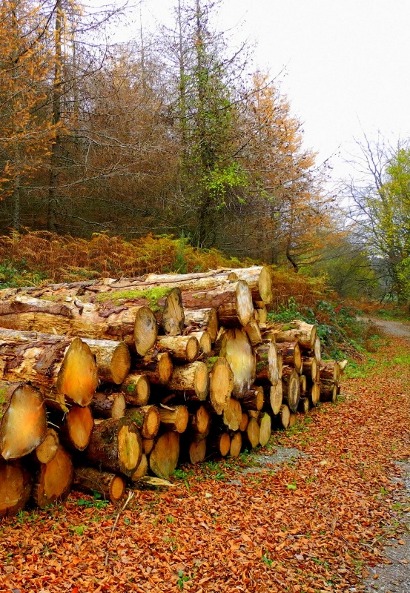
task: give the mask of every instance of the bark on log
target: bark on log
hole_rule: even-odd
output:
[[[189,420],[189,415],[188,408],[184,405],[168,406],[160,405],[159,410],[160,420],[162,425],[168,430],[177,431],[175,432],[181,433],[185,432],[187,428]]]
[[[297,341],[302,348],[306,350],[312,350],[314,347],[317,335],[317,329],[315,325],[304,322],[300,320],[294,320],[286,324],[278,325],[273,324],[268,327],[274,333],[277,343],[284,342],[292,342]]]
[[[4,329],[0,329],[0,372],[3,379],[11,381],[29,381],[44,393],[54,390],[62,404],[65,396],[77,404],[85,406],[90,403],[98,383],[97,368],[95,358],[90,349],[80,338],[68,339],[64,337],[32,332],[21,332]]]
[[[108,472],[101,471],[91,467],[84,466],[75,468],[73,481],[72,485],[73,489],[79,490],[83,492],[93,494],[98,493],[104,500],[108,500],[116,504],[124,497],[126,489],[125,479],[121,476]]]
[[[286,404],[283,404],[280,409],[279,413],[275,420],[279,427],[285,429],[289,428],[290,418],[291,412],[289,408]]]
[[[282,359],[283,365],[293,366],[299,375],[302,371],[302,359],[300,347],[298,342],[294,341],[292,342],[280,342],[276,344],[277,350],[282,355]]]
[[[173,370],[173,363],[170,354],[166,352],[159,353],[156,349],[152,349],[142,358],[138,359],[135,364],[135,368],[132,374],[145,374],[150,384],[155,385],[166,385],[170,380]],[[123,383],[127,386],[126,389],[130,390],[129,383],[127,380]]]
[[[15,515],[25,507],[31,495],[32,485],[32,477],[20,460],[6,462],[0,458],[0,517],[11,516]]]
[[[209,385],[210,401],[215,412],[220,416],[227,405],[234,387],[234,374],[229,363],[225,357],[218,357],[212,365],[209,377]]]
[[[131,357],[129,349],[126,343],[112,340],[99,340],[84,338],[82,339],[90,348],[96,359],[98,375],[101,382],[110,382],[118,385],[122,383],[129,373],[131,365]]]
[[[154,405],[145,405],[147,406],[136,407],[132,407],[126,410],[126,417],[133,421],[135,423],[139,430],[143,439],[154,439],[157,435],[160,427],[161,419],[159,408]]]
[[[121,386],[121,389],[124,395],[126,403],[133,406],[144,406],[148,403],[150,395],[150,383],[147,375],[133,372],[126,377]],[[162,371],[161,362],[158,362],[157,370],[159,375]],[[168,359],[167,357],[162,360],[166,363],[166,369],[173,368],[168,366]],[[165,376],[169,381],[170,375],[167,370]]]
[[[301,397],[299,403],[298,408],[298,412],[305,414],[309,413],[310,405],[308,397]]]
[[[35,389],[29,385],[17,383],[11,383],[4,381],[0,381],[0,456],[7,460],[23,457],[33,451],[45,439],[47,432],[47,422],[45,405],[43,396]]]
[[[225,457],[229,454],[231,442],[230,434],[226,431],[222,432],[214,432],[208,437],[207,442],[207,453],[211,456],[221,457]]]
[[[240,398],[249,390],[255,379],[256,365],[255,355],[248,338],[246,334],[243,330],[234,328],[225,330],[222,334],[218,346],[220,356],[225,357],[233,372],[234,378],[233,390],[232,392],[235,397]]]
[[[183,292],[182,297],[183,306],[187,308],[216,308],[219,322],[222,325],[226,327],[235,327],[246,326],[253,317],[254,311],[251,292],[246,282],[239,280],[238,282],[221,284],[217,288],[208,291],[192,290]]]
[[[209,433],[211,425],[211,421],[212,417],[208,409],[205,405],[199,405],[195,410],[190,412],[189,421],[189,426],[188,430],[190,435],[192,439],[198,441],[203,439],[207,437]]]
[[[263,341],[259,324],[255,317],[244,327],[244,329],[247,335],[252,346],[255,346],[259,344]]]
[[[249,268],[229,268],[186,274],[162,274],[164,275],[151,274],[146,277],[145,282],[150,285],[163,287],[178,286],[182,291],[195,290],[211,290],[218,287],[222,283],[233,282],[240,280],[247,282],[251,289],[252,293],[252,298],[256,301],[262,301],[267,304],[271,304],[273,299],[272,287],[273,277],[271,268],[268,266],[253,266]]]
[[[51,333],[74,337],[84,337],[90,339],[111,339],[120,341],[125,340],[130,344],[134,342],[138,353],[142,355],[154,345],[157,333],[157,327],[156,318],[144,299],[133,302],[118,298],[111,301],[99,300],[93,296],[95,302],[88,302],[79,298],[65,297],[58,292],[46,292],[51,300],[47,300],[19,294],[11,299],[0,302],[0,323],[1,327],[24,331],[35,331],[41,333]]]
[[[341,371],[340,366],[338,362],[334,360],[322,360],[320,364],[319,372],[320,376],[320,381],[325,384],[329,381],[338,384],[340,381],[341,375]]]
[[[215,341],[219,330],[219,325],[216,308],[212,307],[211,308],[195,309],[184,308],[186,328],[184,332],[193,330],[196,331],[201,330],[205,330],[209,333],[212,343]]]
[[[142,443],[139,431],[135,423],[126,417],[118,419],[111,419],[103,420],[95,424],[91,437],[89,445],[86,451],[86,457],[94,465],[115,473],[120,473],[130,478],[140,461],[142,453]]]
[[[278,351],[277,346],[273,341],[265,341],[265,342],[257,346],[254,350],[256,357],[256,380],[259,382],[275,384],[279,381]]]
[[[208,355],[212,352],[212,340],[209,331],[189,331],[188,335],[197,339],[199,345],[200,353]]]
[[[180,437],[179,433],[172,431],[167,431],[155,439],[154,445],[149,456],[149,466],[151,471],[159,478],[168,479],[175,470],[177,466],[180,452]]]
[[[91,403],[91,409],[95,418],[120,418],[124,416],[126,409],[126,400],[123,393],[107,393],[99,392],[95,394]]]
[[[160,314],[157,314],[157,321],[162,329],[167,335],[174,336],[181,334],[183,330],[185,322],[185,316],[181,292],[179,288],[173,288],[166,296],[164,305]]]
[[[325,380],[321,379],[320,386],[320,402],[330,402],[334,403],[337,401],[338,389],[338,384],[330,380]]]
[[[41,508],[45,508],[51,504],[65,499],[68,495],[72,484],[74,472],[72,461],[70,456],[61,445],[55,455],[48,463],[41,464],[36,477],[33,489],[33,498],[37,506]]]
[[[244,409],[249,410],[254,410],[258,411],[262,410],[264,403],[264,391],[262,386],[258,386],[254,385],[251,389],[244,393],[244,395],[241,399],[241,404]]]
[[[302,368],[302,373],[308,377],[311,383],[314,382],[319,382],[320,378],[320,361],[314,356],[312,357],[303,357]]]
[[[183,392],[186,399],[190,401],[203,401],[207,398],[209,387],[209,375],[206,364],[200,361],[196,361],[186,365],[175,367],[168,383],[168,389],[172,391]]]
[[[188,362],[192,362],[197,359],[200,353],[199,341],[192,335],[178,335],[174,336],[159,336],[157,339],[156,346],[159,351],[168,351],[174,360],[181,363]]]

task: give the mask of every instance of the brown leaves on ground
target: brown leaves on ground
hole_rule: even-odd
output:
[[[245,592],[250,593],[313,593],[331,591],[363,591],[361,580],[365,566],[379,562],[382,557],[382,537],[392,517],[392,505],[397,485],[391,480],[399,471],[393,461],[409,457],[410,395],[409,343],[396,339],[376,354],[377,362],[370,378],[345,380],[342,390],[343,398],[337,405],[327,404],[311,413],[299,429],[273,436],[274,444],[296,447],[307,454],[294,462],[278,467],[266,465],[261,472],[243,473],[240,463],[205,464],[198,468],[187,467],[182,479],[175,480],[176,487],[165,491],[139,491],[121,515],[112,507],[99,508],[88,498],[89,506],[83,506],[81,495],[73,495],[66,504],[43,511],[24,512],[0,525],[0,592],[27,593],[168,592],[189,591],[197,593]],[[393,363],[399,352],[401,359]]]

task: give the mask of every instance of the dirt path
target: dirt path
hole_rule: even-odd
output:
[[[410,461],[397,463],[402,475],[397,484],[404,489],[396,495],[395,508],[406,509],[394,519],[400,523],[397,536],[386,541],[385,555],[385,563],[369,569],[369,576],[365,581],[367,593],[405,593],[410,592]],[[389,321],[372,318],[371,322],[381,328],[386,335],[410,339],[410,324],[404,324],[399,322]]]
[[[377,318],[373,318],[371,317],[367,319],[379,328],[387,335],[397,337],[401,337],[410,339],[410,323],[406,324],[401,322],[384,320]]]

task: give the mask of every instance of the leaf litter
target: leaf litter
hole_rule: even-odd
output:
[[[174,488],[136,491],[128,506],[121,510],[108,506],[82,504],[84,496],[73,492],[65,503],[42,510],[25,511],[0,523],[0,593],[106,593],[192,592],[199,593],[280,593],[362,592],[368,569],[384,561],[383,544],[387,537],[400,537],[401,524],[394,509],[400,493],[398,461],[408,459],[410,454],[410,368],[394,361],[398,351],[410,353],[409,343],[396,337],[378,351],[372,377],[346,379],[342,386],[342,396],[336,405],[325,404],[314,410],[291,431],[274,433],[268,446],[262,450],[264,471],[246,473],[242,470],[252,464],[252,457],[186,468],[186,478],[173,478]],[[270,457],[282,447],[296,449],[303,454],[276,465]]]

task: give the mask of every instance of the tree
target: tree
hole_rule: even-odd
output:
[[[374,144],[365,137],[365,144],[359,144],[369,181],[361,184],[350,182],[349,191],[353,201],[352,214],[357,226],[357,230],[365,240],[368,246],[373,267],[377,270],[386,288],[386,293],[401,303],[408,303],[410,299],[410,148],[405,144],[401,143],[395,148],[390,147],[379,140]]]
[[[193,0],[186,2],[179,0],[177,5],[175,31],[168,31],[169,58],[173,68],[173,100],[170,106],[170,115],[174,122],[174,130],[178,137],[181,149],[180,194],[184,203],[183,209],[187,218],[184,226],[196,244],[203,247],[210,247],[217,244],[218,219],[221,212],[229,207],[230,198],[238,199],[242,188],[246,185],[246,177],[239,161],[235,156],[237,136],[236,132],[235,89],[233,82],[239,54],[226,58],[226,44],[223,35],[211,30],[211,16],[218,3],[207,0]]]
[[[1,192],[7,203],[11,202],[11,211],[10,224],[17,230],[21,224],[21,211],[22,201],[28,185],[36,175],[50,153],[52,139],[56,132],[56,125],[49,120],[48,101],[48,81],[50,77],[53,63],[48,44],[47,21],[41,13],[39,4],[28,0],[4,0],[0,7],[0,162],[1,169],[0,178]]]
[[[329,231],[334,229],[331,218],[330,201],[322,189],[323,176],[321,170],[315,166],[315,153],[303,148],[303,131],[299,120],[291,114],[289,102],[266,75],[258,72],[253,76],[253,85],[247,95],[246,109],[241,117],[241,127],[243,142],[241,153],[241,160],[251,182],[251,191],[248,200],[248,208],[244,209],[248,217],[257,217],[255,239],[260,251],[266,260],[276,263],[288,261],[296,272],[302,266],[313,262],[317,257],[324,242],[328,240]]]

